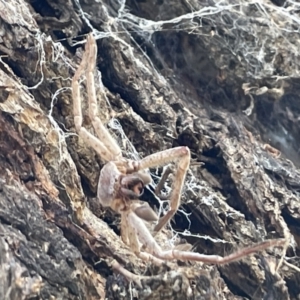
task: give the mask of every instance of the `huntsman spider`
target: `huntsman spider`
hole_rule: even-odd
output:
[[[181,195],[186,175],[190,162],[190,151],[188,147],[182,146],[155,153],[137,161],[127,159],[123,157],[120,148],[97,115],[97,103],[94,79],[94,72],[96,65],[97,46],[93,35],[89,33],[82,60],[72,80],[72,88],[74,121],[76,130],[80,138],[97,152],[106,163],[100,173],[97,192],[97,196],[101,204],[105,207],[110,207],[121,215],[121,236],[123,241],[137,256],[146,261],[151,261],[158,264],[171,260],[182,260],[199,261],[212,264],[226,264],[240,259],[250,254],[275,246],[280,246],[286,243],[286,239],[277,239],[267,240],[237,251],[225,257],[214,255],[206,255],[189,251],[182,251],[175,249],[163,250],[148,229],[145,222],[150,221],[157,221],[154,232],[160,231],[175,214],[180,204]],[[151,177],[144,171],[148,169],[169,164],[175,163],[174,176],[171,187],[171,193],[169,199],[170,206],[168,212],[160,219],[147,203],[142,204],[138,199],[142,192],[144,187],[151,182]],[[81,108],[80,87],[80,78],[85,74],[89,108],[89,116],[97,137],[88,132],[82,125],[83,120]]]

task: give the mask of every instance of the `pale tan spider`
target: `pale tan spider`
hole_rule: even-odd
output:
[[[146,261],[150,260],[157,264],[161,264],[165,261],[177,259],[198,261],[215,264],[224,264],[238,260],[247,255],[274,246],[279,246],[286,243],[286,239],[268,240],[240,250],[224,257],[216,255],[205,255],[198,253],[173,249],[165,251],[160,247],[146,226],[145,221],[158,221],[153,232],[160,231],[174,215],[179,207],[181,194],[190,161],[190,152],[188,147],[177,147],[150,155],[138,161],[130,160],[122,157],[121,150],[101,121],[97,116],[97,103],[94,80],[94,71],[96,64],[97,47],[94,37],[90,34],[87,38],[86,46],[81,63],[72,80],[72,90],[74,106],[74,123],[79,136],[89,145],[107,162],[102,169],[99,177],[97,197],[103,206],[110,207],[121,215],[121,235],[122,239],[138,257]],[[142,192],[145,185],[150,184],[151,178],[145,171],[146,169],[165,165],[171,163],[175,163],[174,179],[172,183],[172,191],[170,197],[170,208],[167,214],[160,219],[148,204],[142,204],[138,199]],[[85,74],[89,105],[89,116],[98,138],[94,136],[82,126],[82,117],[79,78]]]

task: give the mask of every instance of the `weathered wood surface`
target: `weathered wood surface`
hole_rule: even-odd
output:
[[[297,58],[292,68],[289,59],[294,48],[282,45],[282,36],[264,30],[269,19],[262,20],[255,6],[245,6],[233,29],[231,21],[238,12],[232,9],[208,18],[195,14],[196,28],[187,28],[184,20],[157,27],[133,16],[154,20],[169,20],[183,14],[207,8],[209,3],[180,2],[172,5],[150,1],[126,3],[133,14],[126,14],[115,1],[36,1],[8,0],[0,3],[0,299],[127,299],[253,299],[296,299],[300,298],[299,249],[299,171],[294,165],[299,166],[299,136],[297,98]],[[276,248],[221,267],[190,263],[173,264],[158,269],[139,260],[119,239],[119,217],[110,211],[103,210],[95,200],[98,177],[103,162],[94,152],[80,141],[75,133],[72,112],[71,79],[80,61],[84,36],[93,29],[98,39],[98,65],[107,94],[107,99],[101,99],[98,86],[100,115],[105,123],[110,122],[112,132],[127,155],[133,155],[129,140],[141,156],[178,145],[188,145],[192,153],[192,163],[182,198],[182,207],[189,216],[178,212],[172,225],[177,232],[191,232],[183,237],[200,253],[225,255],[241,247],[269,238],[292,237],[286,253]],[[249,61],[239,46],[255,37],[269,37],[263,45],[269,60],[258,65],[255,54]],[[111,269],[113,259],[135,274],[142,275],[142,288],[128,282]],[[73,213],[86,205],[83,212],[89,214],[94,225],[98,227],[98,238],[93,237],[80,224]],[[173,232],[166,230],[157,238],[165,248]],[[267,12],[280,23],[280,13],[271,1]],[[152,206],[158,203],[149,191],[144,197]],[[84,125],[91,131],[84,98]],[[287,40],[297,46],[298,41],[291,30]],[[270,143],[284,153],[281,157],[264,143]],[[251,99],[255,100],[254,107],[248,117],[242,112],[251,106]],[[225,47],[225,39],[235,52]],[[247,36],[241,35],[242,29],[249,32]],[[119,129],[116,119],[122,126],[124,133]],[[277,54],[271,52],[277,44]],[[270,74],[270,60],[274,69]]]

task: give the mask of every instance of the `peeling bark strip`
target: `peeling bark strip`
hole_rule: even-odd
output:
[[[126,7],[111,1],[47,1],[0,0],[0,299],[123,299],[298,299],[300,294],[299,228],[300,218],[298,191],[300,187],[299,158],[299,57],[299,7],[293,1],[277,1],[244,3],[236,1],[178,1],[172,5],[167,1],[126,1]],[[178,146],[188,146],[191,150],[191,164],[183,190],[181,211],[175,215],[172,227],[158,233],[154,238],[162,249],[191,250],[204,254],[224,256],[244,247],[266,240],[292,236],[286,252],[279,248],[272,248],[239,261],[219,267],[202,263],[174,262],[158,267],[138,259],[120,239],[120,217],[111,211],[102,208],[95,198],[100,171],[104,161],[76,135],[71,94],[71,80],[81,60],[86,34],[92,31],[97,38],[97,66],[101,71],[104,88],[95,76],[99,115],[126,157],[133,159]],[[93,134],[92,124],[87,112],[87,96],[82,88],[82,125]],[[141,198],[157,211],[161,207],[150,187]],[[168,196],[171,174],[159,189],[162,196]],[[156,183],[164,170],[153,169],[152,177]],[[126,271],[132,276],[132,283],[125,280]],[[181,238],[174,239],[174,230],[182,233]],[[83,227],[82,217],[91,222]]]

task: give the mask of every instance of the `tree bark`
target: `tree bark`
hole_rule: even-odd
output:
[[[223,8],[215,1],[157,1],[128,1],[125,8],[117,1],[70,0],[66,1],[8,0],[0,3],[0,299],[300,299],[299,223],[299,119],[297,90],[299,85],[297,21],[299,13],[290,2],[283,9],[280,1],[256,4],[224,3]],[[99,173],[104,163],[96,153],[77,136],[74,125],[71,91],[71,79],[81,59],[86,34],[93,30],[98,46],[96,86],[99,105],[99,115],[121,147],[125,156],[135,159],[179,145],[189,146],[192,159],[181,199],[182,204],[171,225],[155,238],[162,247],[189,247],[200,253],[222,255],[270,238],[287,238],[288,249],[276,247],[223,266],[216,266],[192,262],[167,264],[159,268],[141,261],[120,239],[120,218],[116,213],[101,207],[96,198]],[[114,260],[131,272],[141,276],[140,286],[114,271],[112,264]],[[151,186],[146,189],[142,199],[158,210],[159,204]],[[84,127],[93,132],[87,113],[87,95],[82,88]],[[96,236],[79,220],[82,213],[89,217]],[[150,170],[155,183],[161,175],[162,169]]]

